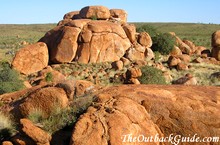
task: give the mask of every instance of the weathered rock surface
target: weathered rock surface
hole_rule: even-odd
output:
[[[64,19],[80,19],[79,12],[80,11],[72,11],[67,13],[66,13],[63,18]]]
[[[212,34],[212,47],[220,47],[220,30],[217,31]]]
[[[49,57],[47,45],[45,43],[40,42],[30,45],[27,46],[19,50],[16,54],[12,63],[13,68],[14,68],[20,72],[27,75],[41,70],[47,66],[48,64]]]
[[[134,137],[139,135],[150,136],[155,136],[157,133],[159,137],[169,137],[170,134],[186,136],[197,134],[201,138],[208,136],[217,136],[220,134],[219,125],[220,115],[219,117],[220,108],[219,99],[220,92],[218,87],[192,86],[172,86],[150,85],[125,85],[123,86],[117,86],[106,89],[105,91],[97,95],[97,102],[87,110],[87,112],[80,117],[74,128],[70,145],[86,145],[92,143],[98,145],[120,145],[124,144],[123,139],[124,135],[132,134]],[[143,142],[132,143],[137,145],[148,144]],[[207,143],[199,143],[202,145]],[[160,144],[155,142],[154,144]]]
[[[119,22],[126,23],[127,21],[127,12],[121,9],[110,9],[110,13],[112,18],[118,19]]]
[[[119,60],[125,53],[125,52],[130,46],[131,45],[129,40],[127,36],[122,27],[118,24],[105,21],[91,21],[83,28],[82,32],[79,37],[81,38],[82,43],[79,44],[79,46],[75,60],[76,61],[83,63],[88,63],[105,62],[110,61],[110,62]]]
[[[22,126],[22,131],[29,137],[38,145],[48,145],[50,144],[50,140],[52,139],[51,135],[50,135],[38,127],[35,126],[30,120],[26,119],[21,119],[20,122]]]
[[[64,26],[58,26],[46,33],[46,35],[38,41],[44,42],[47,44],[49,51],[50,57],[50,61],[54,62],[55,63],[60,63],[71,62],[73,59],[75,57],[78,46],[77,39],[78,41],[78,36],[80,32],[80,29],[76,27]]]
[[[134,43],[136,40],[136,29],[135,25],[131,24],[126,24],[128,25],[124,25],[123,28],[127,36],[131,42],[132,43]]]
[[[81,14],[79,15],[83,18],[92,19],[98,19],[105,20],[110,18],[110,12],[108,8],[104,6],[88,6],[83,8],[82,8],[79,13]]]
[[[153,43],[152,40],[150,36],[147,32],[141,32],[138,36],[138,43],[142,44],[141,45],[146,47],[149,48],[151,47]]]
[[[52,111],[54,111],[57,107],[63,108],[67,107],[68,103],[68,99],[65,91],[61,88],[51,87],[46,87],[48,88],[43,88],[36,91],[32,93],[28,96],[25,99],[19,106],[19,108],[20,112],[23,117],[27,117],[30,114],[39,111],[42,113],[43,117],[48,117]]]

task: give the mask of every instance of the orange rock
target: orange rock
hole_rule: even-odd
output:
[[[197,134],[201,138],[208,136],[214,136],[220,133],[216,119],[220,119],[219,113],[220,109],[218,104],[219,100],[218,97],[220,92],[218,87],[204,86],[158,85],[124,85],[107,88],[105,91],[98,94],[96,103],[88,109],[86,113],[82,115],[74,127],[70,145],[85,145],[93,143],[99,145],[107,144],[118,145],[127,144],[123,142],[124,135],[130,134],[134,137],[138,137],[138,135],[143,135],[147,137],[157,135],[160,137],[168,137],[172,134],[186,136]],[[135,142],[136,145],[141,145],[148,144],[148,142]],[[154,144],[160,145],[160,143],[155,142]]]
[[[138,36],[138,43],[142,44],[141,45],[146,47],[149,48],[151,47],[153,43],[152,40],[150,36],[147,32],[141,32]]]
[[[212,48],[212,58],[213,56],[216,60],[220,61],[220,47],[214,47],[216,48]]]
[[[192,51],[193,52],[189,46],[185,43],[177,36],[175,36],[177,45],[180,49],[182,52],[182,53],[190,55],[191,53],[192,55]]]
[[[188,40],[183,40],[183,42],[191,48],[192,53],[194,53],[196,49],[196,47],[194,43]]]
[[[40,40],[38,41],[45,42],[48,46],[50,54],[50,61],[54,62],[55,63],[60,63],[71,62],[73,59],[75,57],[78,46],[77,42],[79,33],[80,33],[80,29],[75,27],[63,26],[58,26],[46,33],[44,37]]]
[[[37,111],[39,111],[42,113],[43,117],[48,117],[53,110],[54,112],[54,109],[59,108],[57,107],[63,108],[67,107],[68,103],[68,99],[65,91],[61,88],[51,87],[46,87],[48,88],[43,88],[36,91],[32,93],[28,96],[26,98],[19,106],[19,109],[22,115],[22,116],[27,117],[28,115]]]
[[[120,20],[119,21],[123,23],[126,23],[127,21],[127,12],[121,9],[110,9],[110,11],[111,17],[115,18],[119,18]]]
[[[141,76],[142,74],[141,69],[139,68],[135,68],[137,67],[128,69],[128,71],[126,73],[128,79],[133,78],[137,78]]]
[[[134,43],[136,40],[136,28],[134,24],[127,24],[123,26],[123,28],[127,36],[131,42],[132,43]]]
[[[106,21],[91,21],[84,27],[80,36],[79,35],[79,40],[87,43],[80,43],[78,48],[76,58],[75,56],[75,61],[77,61],[83,63],[87,63],[106,62],[110,62],[119,60],[125,53],[125,51],[129,48],[131,44],[124,31],[122,27],[118,24],[113,23]]]
[[[79,13],[80,13],[80,17],[90,19],[98,19],[105,20],[110,18],[110,12],[108,8],[103,6],[89,6],[82,8]]]
[[[189,63],[191,61],[191,57],[190,56],[186,54],[182,54],[182,55],[175,56],[177,57],[182,61],[185,63]]]
[[[172,56],[178,55],[182,55],[182,52],[179,47],[175,46],[174,47],[170,53],[170,55],[174,55]]]
[[[4,141],[4,143],[3,141],[1,145],[13,145],[12,142],[8,141]]]
[[[202,46],[197,46],[195,49],[195,54],[200,55],[201,55],[202,51],[206,50],[206,48]]]
[[[168,65],[169,67],[173,67],[179,65],[177,64],[181,62],[181,61],[178,57],[174,56],[170,56],[168,59]]]
[[[80,19],[79,12],[80,11],[72,11],[67,13],[66,13],[63,18],[64,19]]]
[[[177,70],[188,70],[188,65],[184,63],[180,62],[182,63],[178,63],[177,66]]]
[[[75,84],[75,93],[76,97],[80,97],[81,96],[95,91],[96,88],[94,84],[91,82],[83,80],[77,80]]]
[[[17,70],[22,73],[27,75],[41,70],[47,66],[48,64],[49,57],[48,53],[48,49],[46,44],[42,42],[40,42],[30,45],[27,46],[19,50],[16,54],[16,55],[13,60],[12,64],[13,68]]]
[[[218,47],[216,48],[220,47],[220,30],[217,31],[212,34],[212,46],[213,48]]]
[[[149,61],[155,58],[154,52],[149,48],[146,48],[145,53],[145,57],[147,61]]]
[[[112,63],[112,68],[114,68],[116,70],[122,70],[123,68],[123,63],[120,59],[119,61],[116,61]]]
[[[58,23],[58,26],[65,26],[76,27],[82,29],[87,23],[91,21],[90,19],[81,19],[73,20],[69,19],[65,19],[61,21]]]
[[[35,126],[30,120],[26,119],[21,119],[20,122],[22,126],[22,131],[29,137],[37,143],[35,144],[42,144],[40,145],[47,144],[49,145],[50,140],[52,139],[51,135],[50,135],[38,127]]]

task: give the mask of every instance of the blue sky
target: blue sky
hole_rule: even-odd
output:
[[[131,22],[178,22],[201,23],[213,23],[220,24],[220,13],[219,8],[220,4],[220,0],[116,0],[80,0],[76,1],[72,0],[1,0],[0,11],[0,24],[16,24],[51,23],[56,23],[61,20],[64,14],[70,11],[79,10],[83,7],[90,5],[103,5],[108,7],[109,9],[114,8],[120,8],[126,10],[128,13],[128,21]]]

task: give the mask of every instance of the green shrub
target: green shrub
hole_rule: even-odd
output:
[[[62,109],[58,107],[54,108],[50,116],[46,118],[44,117],[43,116],[43,111],[37,110],[34,111],[29,114],[28,118],[33,122],[41,125],[44,130],[52,134],[56,132],[57,131],[69,126],[72,127],[73,125],[77,120],[79,116],[87,110],[87,109],[91,104],[93,100],[93,96],[87,95],[88,96],[84,96],[81,98],[77,98],[68,108]]]
[[[15,129],[13,124],[9,116],[7,116],[0,112],[0,142],[7,139],[8,138],[9,138],[15,133]]]
[[[164,34],[159,34],[153,37],[152,36],[153,44],[152,49],[153,51],[157,51],[161,53],[163,55],[167,55],[171,52],[174,47],[175,44],[176,46],[176,42],[175,37],[168,33],[162,33]]]
[[[19,78],[19,73],[16,71],[10,68],[10,65],[6,62],[1,62],[0,65],[0,94],[1,94],[17,91],[21,89],[22,87],[23,89],[23,83]]]
[[[141,84],[166,84],[166,81],[161,70],[158,69],[151,66],[145,66],[141,68],[142,74],[142,75],[143,76],[139,77],[139,82],[140,80]]]
[[[152,26],[147,24],[142,24],[144,25],[137,26],[136,32],[137,30],[138,33],[142,32],[146,32],[152,37],[156,36],[158,32],[157,29]]]
[[[52,82],[53,80],[53,74],[50,72],[47,73],[45,78],[46,82]]]

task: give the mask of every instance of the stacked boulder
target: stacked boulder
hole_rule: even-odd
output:
[[[212,36],[212,56],[216,59],[220,61],[220,30],[219,30],[215,32],[214,32]]]
[[[146,33],[137,34],[135,26],[127,23],[127,15],[126,11],[119,9],[109,9],[103,6],[88,6],[83,8],[79,11],[73,11],[68,13],[64,15],[63,20],[58,23],[56,27],[46,33],[44,37],[40,39],[38,43],[42,43],[46,46],[48,50],[47,59],[49,59],[44,67],[47,67],[48,62],[53,63],[69,63],[73,61],[83,63],[89,63],[110,62],[119,61],[123,56],[131,61],[144,60],[148,55],[152,56],[152,52],[150,48],[152,45],[152,41],[150,36]],[[27,65],[23,65],[23,56],[17,55],[16,56],[12,64],[14,68],[23,73],[28,74],[39,71],[42,67],[33,69],[30,71],[26,71],[30,68],[26,68],[24,73],[24,69],[19,66],[22,65],[27,67]],[[29,61],[29,65],[32,66],[37,61]],[[24,48],[29,50],[28,46]],[[27,54],[25,57],[30,57]],[[35,58],[35,56],[30,56],[31,57]],[[33,44],[34,47],[37,44]]]

